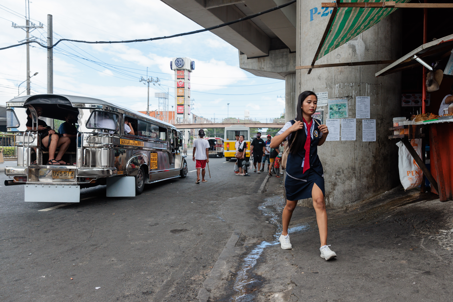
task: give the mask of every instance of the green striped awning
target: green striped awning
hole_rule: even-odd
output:
[[[378,23],[384,18],[388,16],[396,10],[396,8],[338,8],[330,27],[329,31],[315,60],[315,61],[329,53]],[[345,0],[340,3],[357,2],[382,2],[385,0]],[[391,0],[400,3],[410,2],[412,0]]]

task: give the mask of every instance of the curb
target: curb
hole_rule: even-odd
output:
[[[213,267],[207,279],[203,282],[203,286],[199,291],[197,298],[200,302],[205,302],[209,301],[210,297],[210,293],[215,287],[222,279],[222,275],[226,274],[225,269],[227,269],[227,260],[232,257],[235,253],[235,246],[241,235],[240,231],[235,230],[228,241]]]
[[[263,193],[264,189],[266,184],[269,179],[269,175],[266,175],[266,177],[260,187],[258,191],[259,194]]]

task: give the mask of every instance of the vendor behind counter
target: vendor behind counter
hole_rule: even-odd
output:
[[[448,113],[453,113],[453,84],[450,89],[450,93],[445,96],[442,101],[439,108],[438,115],[441,116],[447,113],[444,109],[448,109]]]

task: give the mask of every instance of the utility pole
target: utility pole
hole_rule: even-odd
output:
[[[147,92],[147,108],[146,113],[149,117],[149,87],[151,82],[155,87],[155,84],[159,82],[160,81],[158,77],[155,79],[151,78],[153,77],[148,77],[148,67],[147,69],[147,77],[146,79],[142,77],[141,76],[140,82],[146,82],[143,84],[147,85],[148,89]],[[161,85],[159,84],[158,84],[159,86]]]
[[[231,103],[227,103],[227,118],[229,118],[229,104]]]
[[[35,25],[34,23],[30,22],[30,13],[29,0],[25,1],[25,13],[26,25],[24,26],[18,26],[17,24],[13,23],[12,22],[12,27],[17,28],[19,28],[25,30],[26,34],[26,39],[18,42],[25,42],[23,41],[30,42],[34,37],[30,40],[30,33],[36,29],[39,28],[43,28],[43,24],[39,22],[39,25]],[[30,45],[26,43],[26,71],[27,91],[27,95],[30,95],[31,88],[30,87]]]
[[[53,44],[53,32],[52,15],[48,14],[47,17],[47,47],[48,45],[47,54],[47,93],[52,95],[53,91],[53,48],[51,48]]]

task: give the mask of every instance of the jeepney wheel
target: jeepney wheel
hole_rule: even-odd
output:
[[[144,177],[145,177],[145,173],[143,168],[140,168],[138,171],[137,175],[135,176],[136,184],[136,195],[140,195],[143,192],[145,184]]]
[[[188,169],[186,160],[184,160],[183,164],[183,168],[181,169],[180,174],[181,178],[186,178],[186,177],[188,173]]]
[[[225,158],[225,159],[227,162],[230,161],[230,158],[226,157]]]

